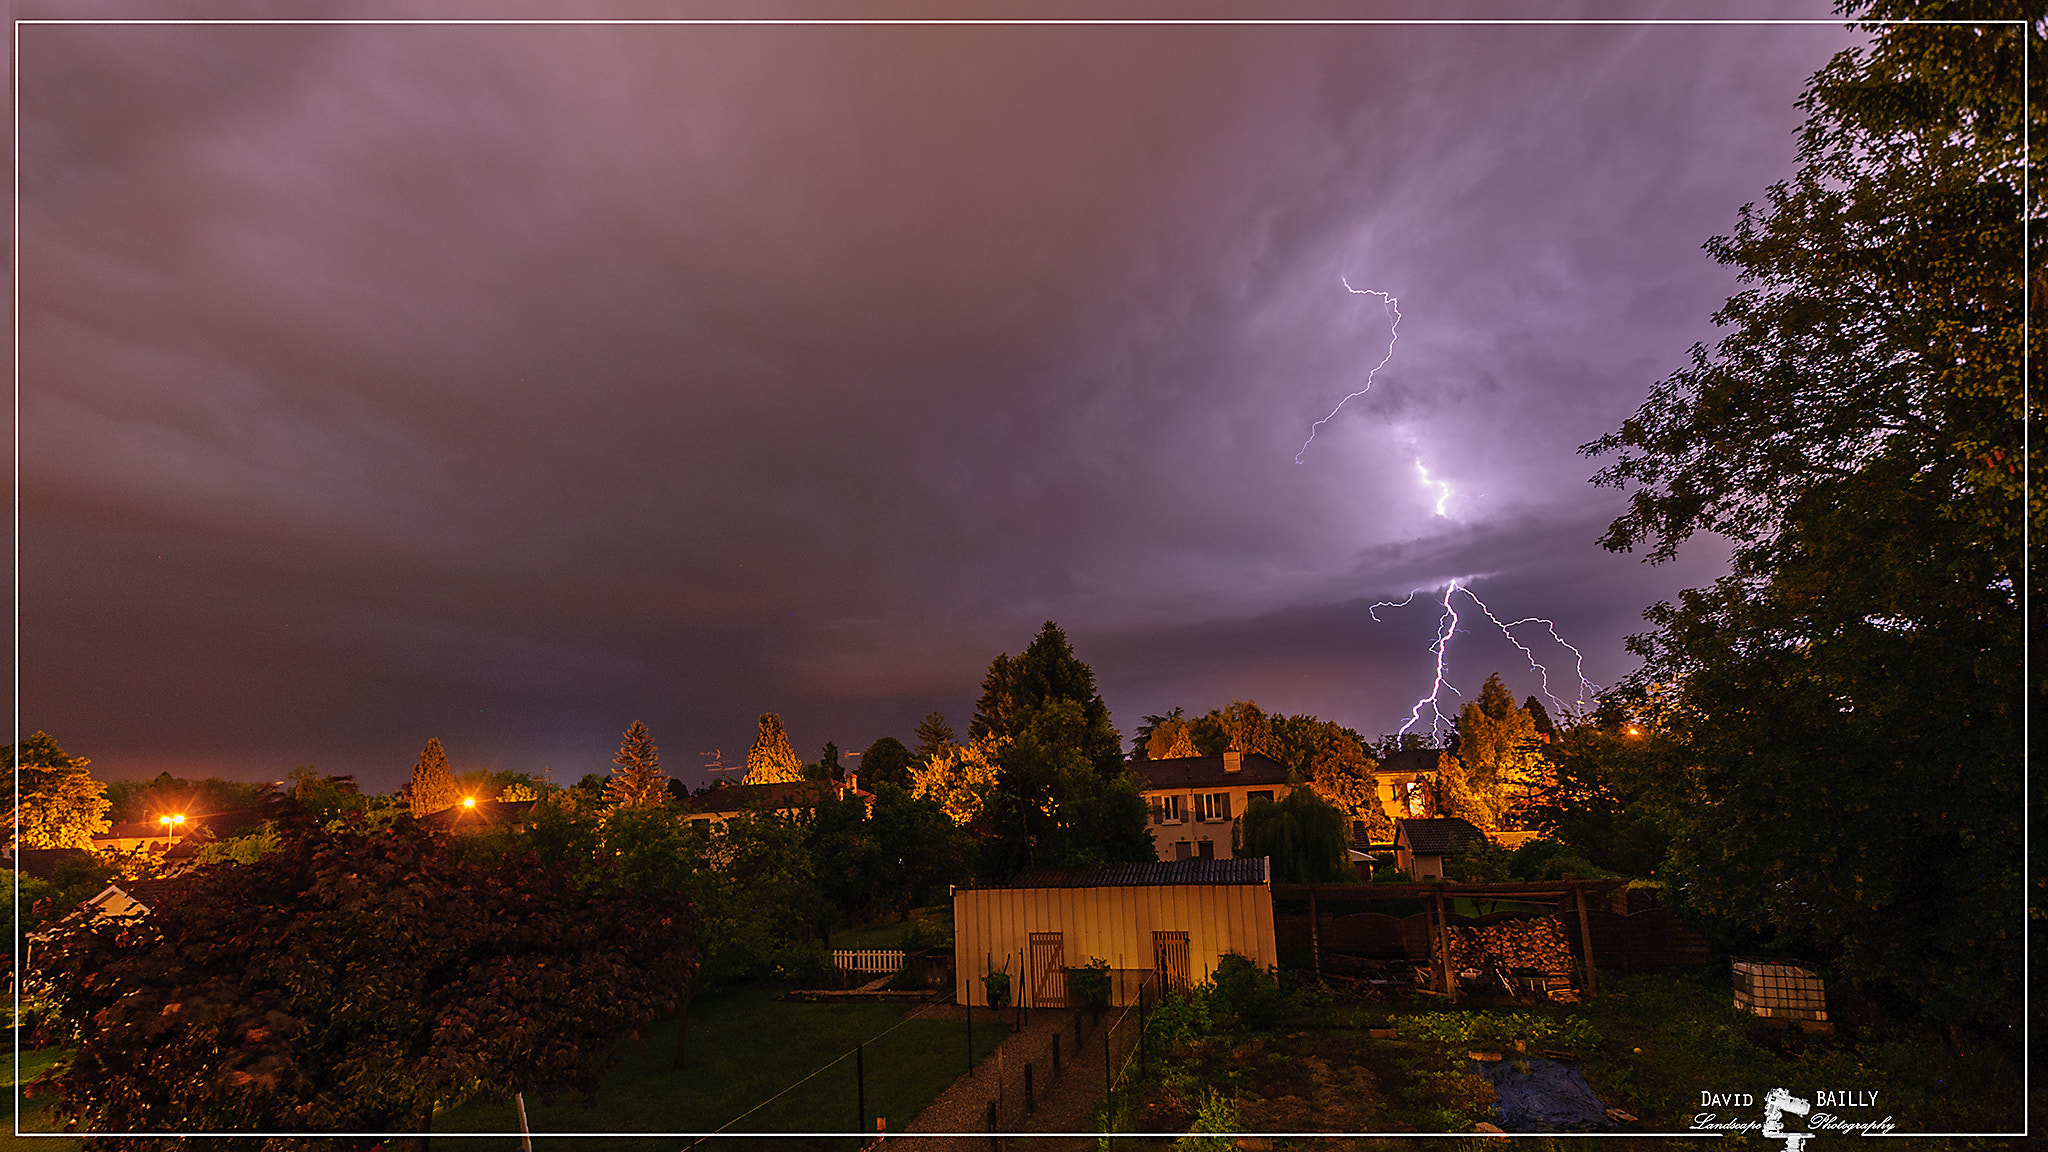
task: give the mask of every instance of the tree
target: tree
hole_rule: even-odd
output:
[[[1346,814],[1308,789],[1295,789],[1277,803],[1263,798],[1250,802],[1234,831],[1233,856],[1272,858],[1273,881],[1292,883],[1326,883],[1355,881],[1358,877],[1349,859],[1351,836]]]
[[[794,782],[803,779],[802,764],[791,747],[779,715],[771,712],[759,717],[757,738],[747,756],[747,774],[742,783],[751,784]]]
[[[522,853],[480,863],[449,851],[444,840],[416,827],[368,835],[323,833],[302,815],[281,828],[277,849],[248,864],[203,867],[152,901],[153,913],[122,921],[75,921],[35,952],[34,975],[50,989],[53,1015],[44,1039],[75,1044],[78,1054],[51,1078],[63,1114],[89,1131],[425,1132],[434,1108],[479,1095],[592,1093],[619,1036],[673,1009],[694,965],[692,911],[680,893],[580,890],[567,872]],[[321,1138],[328,1148],[369,1149],[377,1137]],[[153,1148],[154,1142],[103,1137],[95,1146]]]
[[[1584,448],[1614,458],[1595,480],[1635,491],[1602,542],[1667,560],[1696,531],[1734,541],[1730,575],[1646,613],[1655,630],[1631,642],[1646,662],[1635,686],[1667,685],[1673,696],[1657,720],[1687,767],[1670,778],[1673,842],[1668,873],[1687,903],[1733,935],[1822,958],[1853,987],[1948,1024],[2011,1038],[2019,1014],[2022,770],[2022,529],[2048,527],[2048,511],[2021,501],[2025,411],[2022,366],[2026,269],[2048,266],[2048,228],[2026,229],[2025,172],[2042,166],[2044,131],[2023,154],[2023,64],[2043,69],[2040,0],[2014,4],[1850,3],[1854,17],[2018,17],[2026,26],[1872,25],[1870,49],[1841,52],[1808,84],[1798,171],[1707,249],[1750,284],[1715,316],[1730,331],[1711,352],[1700,346],[1620,430]]]
[[[983,693],[970,734],[975,740],[992,737],[1000,742],[1013,741],[1040,713],[1057,702],[1070,702],[1079,709],[1079,727],[1068,725],[1067,738],[1105,779],[1119,774],[1124,764],[1120,736],[1110,722],[1109,711],[1097,690],[1092,670],[1075,655],[1066,636],[1055,622],[1047,621],[1029,646],[1013,662],[1006,654],[995,657],[984,680]]]
[[[621,767],[610,776],[605,792],[608,806],[630,808],[656,808],[665,804],[667,797],[667,778],[660,768],[659,753],[645,724],[636,719],[625,732],[620,749],[614,760]]]
[[[93,836],[108,830],[106,788],[86,771],[89,759],[68,756],[49,735],[39,730],[19,743],[4,746],[8,769],[18,771],[15,819],[22,847],[33,849],[72,848],[91,850]]]
[[[955,733],[940,712],[934,711],[927,715],[914,731],[918,739],[915,756],[919,760],[926,760],[955,745]]]
[[[1472,787],[1499,818],[1510,819],[1530,802],[1540,780],[1543,761],[1537,754],[1538,734],[1534,719],[1524,708],[1518,708],[1497,673],[1488,676],[1476,697],[1462,708],[1457,724],[1459,739],[1458,755],[1466,767]]]
[[[909,748],[896,738],[885,736],[874,741],[861,755],[858,770],[858,777],[863,786],[872,790],[873,785],[886,782],[908,789],[911,784],[911,766],[918,761]]]
[[[1682,778],[1686,764],[1671,739],[1648,719],[1629,716],[1618,698],[1607,701],[1591,716],[1560,733],[1542,752],[1549,768],[1525,816],[1526,823],[1590,863],[1627,876],[1650,877],[1662,869],[1675,814],[1669,810],[1670,781]]]
[[[1195,749],[1190,734],[1190,729],[1182,708],[1178,707],[1163,715],[1148,715],[1134,734],[1132,751],[1129,758],[1133,761],[1179,758],[1200,755]]]
[[[418,818],[453,807],[460,802],[461,797],[449,768],[447,758],[438,738],[430,738],[413,770],[408,793],[413,817]]]
[[[982,740],[965,747],[956,745],[933,755],[922,764],[911,767],[914,796],[935,802],[956,826],[972,824],[981,818],[996,787],[1000,771],[996,761],[997,749],[992,741]]]

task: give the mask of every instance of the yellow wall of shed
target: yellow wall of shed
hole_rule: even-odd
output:
[[[1028,990],[1029,935],[1034,932],[1062,932],[1065,965],[1078,968],[1099,957],[1119,970],[1151,970],[1154,931],[1188,932],[1190,980],[1197,985],[1207,979],[1224,953],[1239,952],[1262,969],[1278,964],[1270,886],[1259,885],[1168,885],[1090,888],[957,889],[954,894],[954,930],[956,942],[956,1003],[987,1006],[986,990],[980,978],[989,969],[1011,973],[1012,998]],[[1133,982],[1118,980],[1118,1004],[1136,996]]]

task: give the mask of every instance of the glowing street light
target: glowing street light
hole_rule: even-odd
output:
[[[465,797],[462,802],[465,808],[474,808],[476,804],[476,801],[474,797]]]
[[[159,818],[159,823],[165,826],[167,831],[176,831],[177,826],[182,824],[185,820],[185,816],[181,814],[165,815]]]

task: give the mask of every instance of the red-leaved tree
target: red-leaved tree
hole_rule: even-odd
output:
[[[54,1093],[75,1131],[100,1133],[291,1132],[308,1138],[236,1140],[224,1147],[356,1149],[383,1142],[374,1138],[319,1138],[320,1133],[417,1133],[426,1131],[433,1109],[480,1095],[591,1093],[616,1041],[679,1008],[697,963],[695,914],[682,893],[660,889],[594,888],[520,850],[491,860],[469,858],[409,822],[379,834],[327,833],[302,819],[285,821],[277,849],[250,864],[218,864],[196,872],[180,890],[156,897],[145,917],[70,925],[30,958],[54,1005],[44,1038],[77,1044],[77,1057],[37,1088]],[[121,1150],[168,1147],[169,1141],[126,1135],[89,1138],[87,1147]]]

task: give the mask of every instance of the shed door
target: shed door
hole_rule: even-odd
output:
[[[1153,936],[1156,971],[1160,992],[1187,992],[1190,983],[1189,934],[1185,931],[1154,931]]]
[[[1030,1007],[1063,1008],[1067,1006],[1063,937],[1061,932],[1034,932],[1029,934],[1031,996]]]

